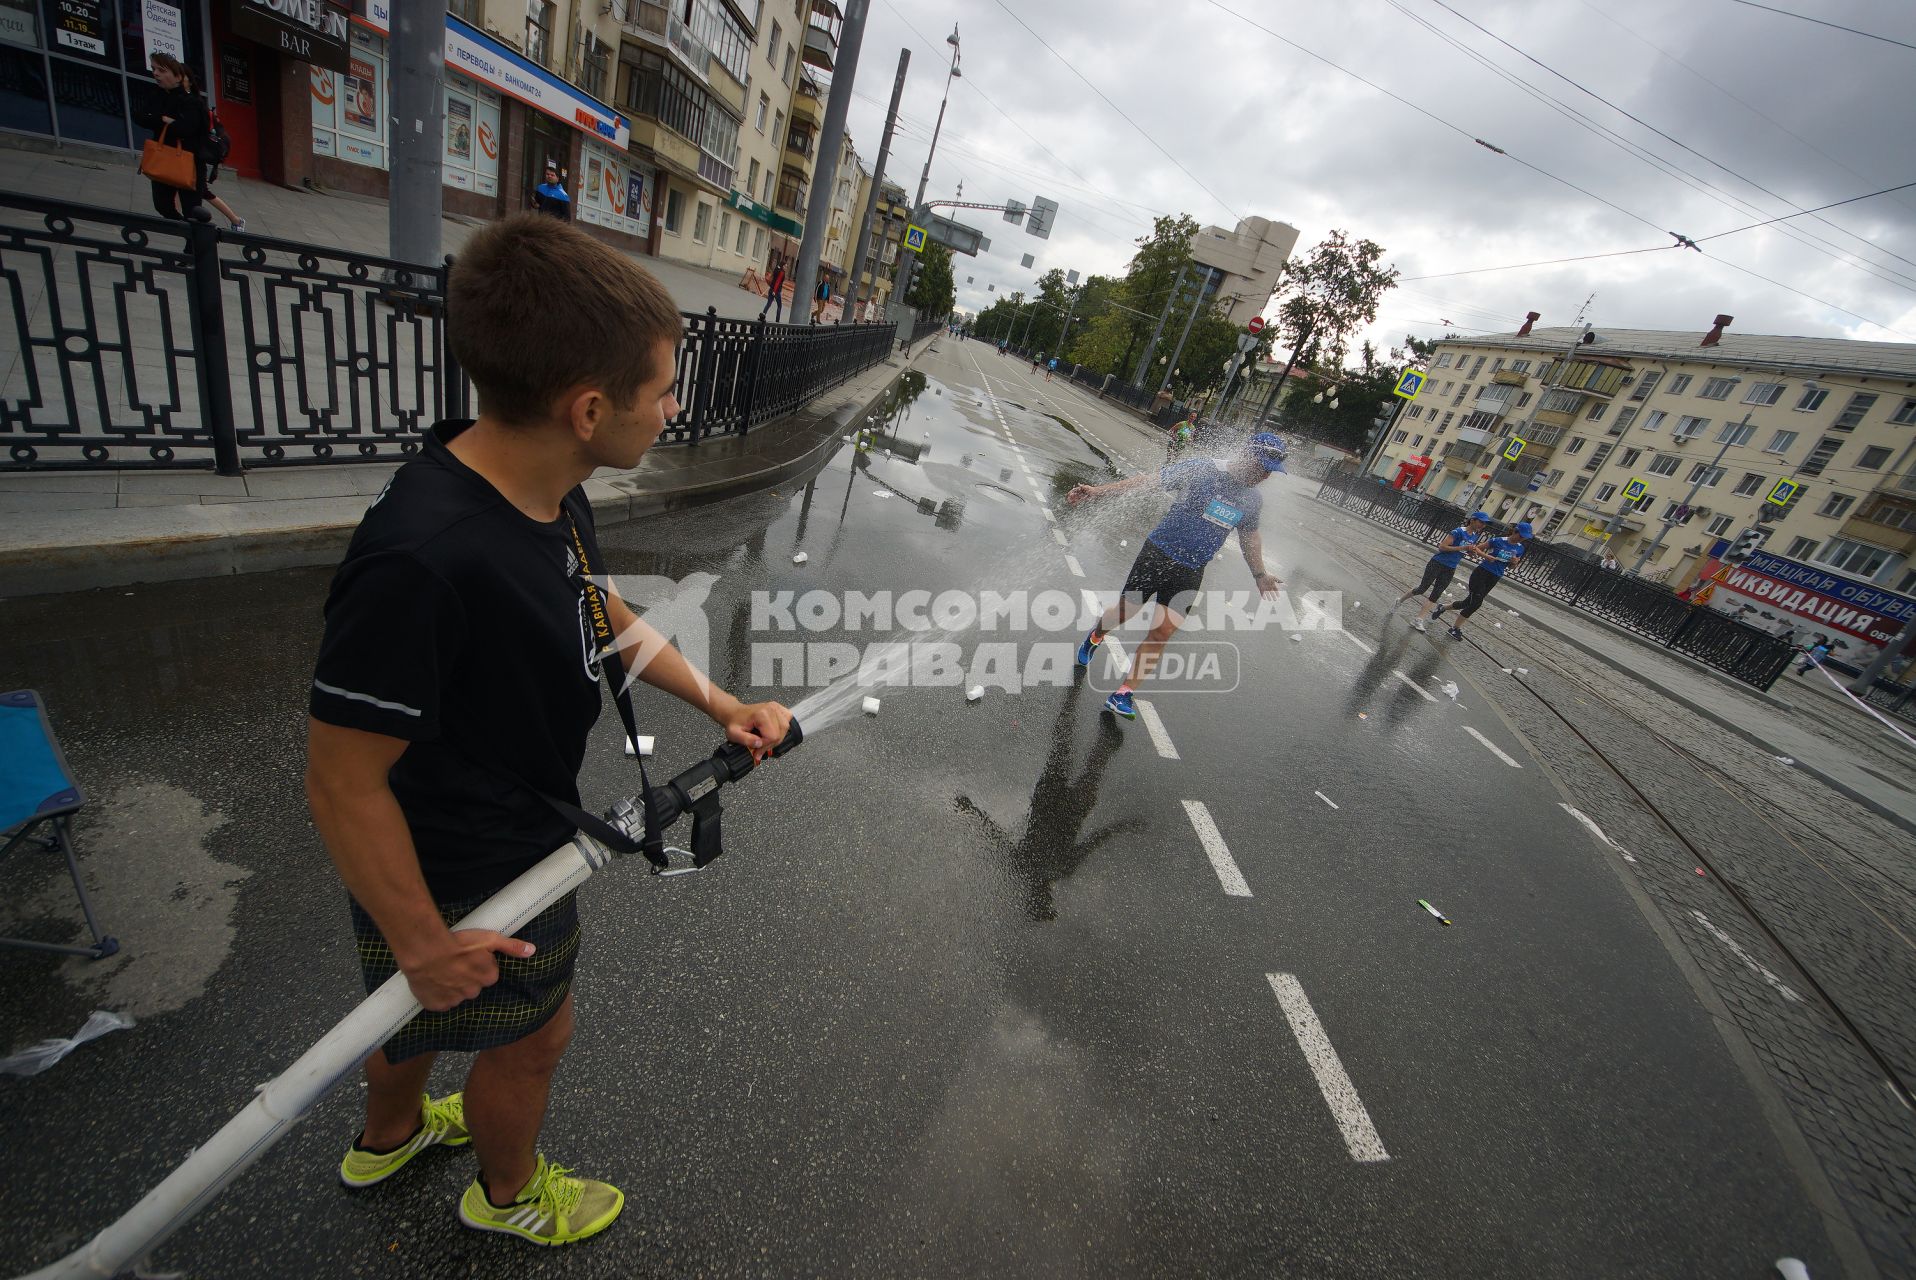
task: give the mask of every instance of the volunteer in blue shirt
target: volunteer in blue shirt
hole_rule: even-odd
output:
[[[1077,665],[1086,667],[1105,635],[1150,601],[1157,601],[1157,612],[1147,637],[1141,642],[1123,683],[1107,700],[1104,708],[1127,719],[1135,719],[1134,684],[1150,674],[1162,649],[1183,622],[1185,609],[1201,587],[1205,569],[1234,529],[1238,534],[1240,549],[1262,595],[1275,599],[1282,581],[1265,569],[1258,526],[1262,499],[1256,488],[1273,471],[1284,471],[1285,447],[1280,437],[1264,431],[1252,436],[1228,464],[1207,458],[1192,459],[1106,485],[1078,485],[1065,496],[1070,505],[1158,486],[1178,495],[1169,512],[1147,538],[1126,579],[1119,600],[1106,611],[1078,648]]]
[[[569,221],[572,215],[571,198],[565,187],[556,163],[548,162],[544,170],[544,180],[532,189],[532,202],[535,210],[564,221]]]
[[[1419,632],[1427,631],[1426,618],[1440,603],[1443,592],[1448,588],[1467,549],[1478,541],[1489,520],[1487,513],[1477,511],[1468,516],[1463,524],[1450,530],[1439,550],[1428,560],[1418,585],[1398,599],[1397,607],[1414,597],[1427,594],[1428,600],[1411,624]]]
[[[1499,537],[1478,541],[1467,552],[1480,561],[1467,583],[1467,597],[1457,608],[1457,621],[1447,629],[1451,639],[1462,640],[1461,624],[1477,611],[1491,590],[1503,577],[1507,569],[1524,555],[1527,544],[1533,535],[1532,525],[1526,521],[1515,525],[1514,537]],[[1441,605],[1430,615],[1434,622],[1448,606]]]

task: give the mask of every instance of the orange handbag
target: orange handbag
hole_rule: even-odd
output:
[[[159,138],[146,141],[143,145],[139,169],[140,173],[155,182],[183,190],[197,190],[199,184],[198,163],[196,157],[184,148],[167,144],[165,138],[169,125],[163,127]]]

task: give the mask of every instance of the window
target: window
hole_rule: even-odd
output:
[[[1906,398],[1892,416],[1890,420],[1893,423],[1906,425],[1916,423],[1916,398]]]
[[[1487,358],[1485,355],[1478,355],[1475,359],[1470,375],[1473,378],[1479,375],[1482,371]]]
[[[1568,455],[1575,455],[1581,452],[1587,441],[1585,437],[1578,436],[1572,438],[1566,446],[1564,451]]]
[[[1805,387],[1802,395],[1795,407],[1795,411],[1802,412],[1812,411],[1820,407],[1826,399],[1828,394],[1827,388],[1819,387]]]
[[[754,229],[752,251],[754,259],[763,262],[764,254],[766,238],[766,230],[762,227]]]
[[[1647,491],[1633,503],[1625,502],[1628,509],[1641,513],[1648,511],[1655,501],[1655,494]]]
[[[1747,444],[1754,436],[1756,429],[1754,425],[1746,423],[1726,423],[1716,436],[1719,443],[1735,446]]]
[[[1645,432],[1654,432],[1660,429],[1667,416],[1666,411],[1654,410],[1649,412],[1644,421],[1642,429]]]
[[[1842,441],[1834,436],[1826,436],[1821,438],[1801,468],[1802,474],[1810,476],[1820,475],[1832,460],[1840,447]]]
[[[1680,464],[1680,455],[1659,455],[1650,463],[1647,469],[1649,473],[1662,476],[1671,476],[1676,472]]]
[[[1849,572],[1867,580],[1875,575],[1891,557],[1890,552],[1858,542],[1833,537],[1816,558],[1818,562],[1839,570]]]
[[[1454,381],[1446,381],[1443,390],[1440,394],[1449,394],[1456,385]]]
[[[1879,470],[1888,459],[1892,451],[1887,447],[1873,446],[1865,449],[1862,455],[1855,464],[1858,469],[1871,470]]]
[[[778,21],[774,21],[771,27],[770,36],[770,42],[767,49],[767,57],[768,65],[776,67],[778,50],[781,43],[782,29]]]
[[[607,96],[606,91],[613,54],[613,49],[589,33],[584,36],[581,45],[581,61],[578,84],[581,89],[592,96],[603,99]]]
[[[1693,509],[1687,508],[1675,500],[1669,500],[1659,518],[1666,524],[1678,524],[1687,523],[1693,513]]]
[[[1454,417],[1454,412],[1446,412],[1438,429],[1440,432],[1449,427]]]
[[[1634,448],[1623,450],[1620,456],[1620,464],[1626,468],[1634,468],[1642,457],[1642,450]]]
[[[1586,417],[1588,421],[1596,422],[1602,419],[1607,408],[1607,402],[1598,400],[1592,403]]]
[[[1720,515],[1713,518],[1707,526],[1707,531],[1711,534],[1717,536],[1725,536],[1733,526],[1734,518],[1729,515]]]
[[[1686,391],[1693,380],[1691,375],[1681,374],[1673,378],[1668,390],[1671,395],[1679,395]]]
[[[1397,430],[1393,437],[1393,443],[1404,443],[1408,437],[1408,432],[1404,430]]]
[[[748,234],[751,228],[747,220],[741,216],[739,220],[734,249],[735,254],[743,255],[747,252]]]
[[[1714,377],[1707,380],[1699,394],[1701,398],[1712,400],[1726,400],[1739,379],[1733,378]]]
[[[1462,400],[1468,396],[1472,386],[1466,381],[1453,397],[1453,404],[1461,403]]]
[[[1607,503],[1616,496],[1618,485],[1607,483],[1599,486],[1593,498],[1598,504]]]
[[[1499,357],[1492,362],[1491,371],[1494,374],[1503,370],[1506,362],[1504,358]]]
[[[528,0],[526,27],[525,54],[528,58],[542,65],[547,63],[549,55],[554,5],[547,0]]]
[[[1606,441],[1600,444],[1593,450],[1589,459],[1584,465],[1584,470],[1594,472],[1599,470],[1614,446]]]
[[[706,93],[677,64],[650,50],[644,50],[627,81],[625,106],[634,115],[651,117],[696,144],[704,138],[709,107]]]
[[[731,224],[731,216],[729,211],[721,209],[717,241],[718,247],[723,248],[730,236]]]
[[[483,25],[481,13],[483,6],[480,0],[450,0],[448,8],[453,15],[476,25]]]
[[[781,110],[774,113],[773,137],[781,139],[786,137],[784,112]]]
[[[1510,368],[1515,372],[1527,374],[1530,368],[1530,361],[1526,360],[1517,360],[1512,362]]]
[[[1529,404],[1532,397],[1530,392],[1525,392],[1519,397],[1516,407],[1521,408]]]
[[[1453,353],[1446,352],[1439,355],[1435,363],[1434,367],[1439,369],[1451,367],[1453,362]]]
[[[1784,384],[1778,383],[1759,382],[1754,384],[1743,400],[1745,404],[1761,406],[1771,406],[1779,401],[1785,389]]]
[[[1572,485],[1565,495],[1565,501],[1574,507],[1590,484],[1590,479],[1586,477],[1579,477]]]
[[[1895,506],[1885,503],[1878,506],[1864,517],[1873,523],[1906,531],[1916,532],[1916,510]]]
[[[770,100],[768,94],[761,91],[755,121],[755,128],[760,134],[764,134],[766,130],[766,125],[770,108]]]
[[[1702,487],[1713,488],[1720,482],[1726,473],[1725,468],[1699,463],[1691,469],[1688,479],[1691,484],[1701,483]]]
[[[1855,393],[1848,404],[1832,425],[1832,430],[1845,432],[1852,431],[1860,422],[1879,397],[1873,393]]]
[[[1564,473],[1561,469],[1549,471],[1546,481],[1546,487],[1553,488],[1557,487],[1562,481]]]
[[[710,227],[710,216],[712,207],[707,201],[699,200],[696,207],[693,235],[695,242],[702,244],[706,242]]]
[[[1816,512],[1820,517],[1839,518],[1845,516],[1854,503],[1854,498],[1848,495],[1833,492]]]
[[[1794,445],[1798,437],[1798,432],[1778,429],[1773,435],[1764,451],[1781,455],[1787,453]]]
[[[1424,438],[1422,434],[1418,434],[1411,441],[1412,448],[1421,447]]]
[[[1806,560],[1813,556],[1820,543],[1815,539],[1804,537],[1796,537],[1790,544],[1785,553],[1786,557],[1795,560]]]
[[[1682,440],[1692,439],[1702,434],[1709,425],[1709,419],[1685,415],[1679,419],[1673,431],[1673,439]]]
[[[788,85],[792,83],[795,60],[795,50],[793,46],[788,44],[785,51],[784,64],[781,76],[782,81]]]
[[[755,157],[750,163],[745,189],[748,198],[759,184],[761,164]]]
[[[772,169],[768,168],[764,176],[760,202],[769,206],[773,203],[775,174]]]
[[[1581,406],[1582,394],[1576,391],[1559,389],[1545,392],[1539,406],[1540,411],[1568,413],[1573,413]]]
[[[1634,421],[1640,411],[1634,407],[1626,407],[1620,410],[1611,428],[1611,434],[1622,435]]]
[[[1662,376],[1662,371],[1649,371],[1640,376],[1630,397],[1631,401],[1641,401],[1647,399],[1657,385]]]
[[[1758,473],[1745,473],[1733,491],[1736,496],[1752,496],[1761,490],[1766,477]]]
[[[681,233],[683,208],[683,193],[676,188],[668,189],[665,222],[667,232],[676,235]]]
[[[1422,417],[1422,406],[1415,405],[1413,404],[1409,409],[1406,415],[1409,418],[1414,420]]]

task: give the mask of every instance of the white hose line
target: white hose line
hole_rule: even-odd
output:
[[[21,1279],[44,1280],[116,1276],[139,1261],[213,1201],[219,1193],[307,1115],[316,1102],[421,1010],[403,974],[393,975],[277,1078],[261,1087],[249,1104],[131,1209],[76,1252]],[[607,849],[580,833],[453,926],[457,929],[489,929],[509,936],[584,882],[612,858]]]

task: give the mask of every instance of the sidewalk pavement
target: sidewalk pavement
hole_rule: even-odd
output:
[[[1514,580],[1505,584],[1482,620],[1503,623],[1506,634],[1528,623],[1651,688],[1694,713],[1734,733],[1906,830],[1916,833],[1916,753],[1861,710],[1787,673],[1764,693],[1607,623],[1568,608]],[[1377,541],[1399,549],[1406,586],[1416,580],[1416,569],[1428,555],[1429,547],[1403,533],[1330,506],[1324,521],[1373,531]]]

